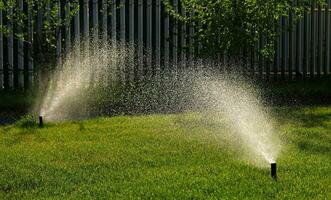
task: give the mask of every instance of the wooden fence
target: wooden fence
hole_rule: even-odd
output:
[[[157,65],[166,66],[170,61],[174,63],[179,62],[185,58],[193,57],[196,50],[181,51],[190,42],[195,30],[186,25],[182,25],[178,23],[166,12],[161,0],[112,0],[112,4],[108,4],[106,0],[80,0],[80,10],[70,23],[56,31],[57,41],[56,56],[59,62],[66,49],[70,49],[73,41],[77,41],[81,38],[90,36],[92,29],[94,33],[98,31],[104,40],[111,39],[129,42],[134,41],[137,45],[137,52],[140,57],[144,56],[145,49],[149,49],[153,54],[153,61]],[[331,21],[331,0],[326,0],[327,5],[323,7],[312,5],[311,12],[306,12],[303,19],[290,30],[289,25],[293,19],[293,13],[287,18],[281,18],[279,27],[280,37],[276,43],[275,49],[276,53],[273,62],[265,60],[257,53],[263,42],[262,41],[246,53],[241,66],[243,72],[269,79],[285,78],[290,79],[295,78],[318,77],[331,73],[330,49],[331,45],[330,35]],[[23,42],[14,38],[12,33],[5,36],[0,32],[0,89],[28,88],[33,85],[37,73],[34,67],[32,52],[33,37],[37,37],[42,34],[43,15],[38,13],[37,17],[33,18],[29,9],[24,0],[17,0],[19,7],[27,12],[28,20],[28,41]],[[66,2],[58,1],[61,8],[58,15],[61,19],[69,16],[70,8]],[[181,8],[179,0],[173,0],[174,9],[186,16],[185,10]],[[0,25],[12,26],[8,19],[5,23],[0,9]],[[226,57],[221,61],[226,65]]]

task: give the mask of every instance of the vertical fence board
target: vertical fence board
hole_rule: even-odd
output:
[[[116,14],[117,10],[117,7],[116,0],[112,0],[112,5],[111,20],[111,31],[112,39],[113,41],[111,42],[115,42],[117,38],[117,12]]]
[[[288,69],[289,78],[291,81],[292,77],[293,63],[293,54],[294,56],[293,51],[294,51],[293,46],[293,41],[294,43],[293,36],[293,32],[294,32],[292,27],[293,23],[293,14],[291,11],[289,14],[289,31],[288,29],[289,38],[288,42],[289,48],[289,58],[288,56],[289,60]]]
[[[323,32],[322,27],[323,29],[322,22],[322,6],[319,5],[318,8],[318,20],[317,18],[318,24],[318,49],[317,72],[317,74],[318,78],[321,74],[321,70],[323,63],[323,56],[322,58],[323,52],[323,47],[322,42],[323,36]]]
[[[62,38],[61,27],[58,26],[56,32],[57,43],[56,48],[56,54],[57,64],[60,64],[61,63],[61,59],[62,43]],[[57,15],[58,19],[56,20],[61,20],[61,1],[59,0],[57,1],[58,11]]]
[[[74,17],[74,35],[76,48],[79,50],[80,48],[80,12],[78,11]]]
[[[308,22],[308,14],[306,10],[304,12],[304,20],[303,24],[304,28],[303,45],[303,75],[303,79],[305,79],[307,75],[308,66],[309,60],[309,55],[308,38],[309,29]]]
[[[147,66],[151,66],[152,62],[152,41],[153,43],[152,38],[153,31],[152,26],[152,0],[147,0],[146,17],[147,24],[146,29],[146,38],[147,56],[147,63],[146,61]],[[151,71],[152,71],[151,67],[150,69],[147,69]]]
[[[65,46],[67,53],[70,50],[71,46],[71,24],[70,7],[70,2],[66,2],[65,9],[65,42],[66,46]]]
[[[98,5],[98,0],[93,0],[92,9],[92,23],[93,23],[92,25],[93,29],[94,39],[97,40],[99,36],[99,18],[98,14],[99,10]]]
[[[4,73],[3,69],[4,70],[3,51],[3,34],[0,30],[0,89],[3,89],[4,87]],[[0,10],[0,26],[4,25],[3,24],[3,12],[4,11]]]
[[[28,81],[29,87],[32,87],[34,82],[34,60],[32,55],[33,41],[33,27],[32,10],[32,5],[30,4],[28,4],[28,48],[27,52],[28,56]]]
[[[178,61],[178,24],[177,20],[173,20],[173,24],[172,25],[173,29],[171,30],[173,30],[172,37],[173,55],[172,57],[175,67],[177,67],[176,65]],[[174,9],[177,14],[178,12],[178,0],[174,0],[173,3]]]
[[[301,31],[302,25],[301,21],[299,22],[297,22],[296,27],[295,34],[296,32],[295,39],[296,48],[295,46],[296,53],[295,56],[295,74],[296,78],[299,78],[300,74],[301,58],[301,54],[302,50],[301,45],[301,35],[302,29]],[[296,1],[297,5],[299,5],[299,0]]]
[[[282,17],[281,22],[281,32],[282,30],[281,43],[282,43],[281,46],[281,78],[284,79],[285,77],[285,73],[286,57],[286,49],[285,51],[286,43],[286,21],[285,17]]]
[[[143,0],[138,0],[138,56],[139,70],[143,70],[142,69],[144,62],[144,26],[144,17]]]
[[[8,60],[8,64],[7,68],[8,74],[8,87],[11,89],[13,89],[14,85],[14,71],[13,73],[14,67],[14,57],[13,40],[13,23],[11,18],[9,19],[8,20],[8,25],[9,33],[7,37],[7,42],[8,48],[7,46]],[[13,15],[13,11],[10,7],[8,10],[8,15],[11,16]]]
[[[170,46],[169,42],[170,36],[169,32],[170,24],[169,13],[167,12],[165,13],[164,24],[164,59],[165,67],[168,67],[169,65],[169,54]]]
[[[102,12],[101,10],[102,14],[102,37],[103,41],[107,43],[108,37],[108,9],[107,0],[102,0]]]
[[[125,0],[121,0],[120,7],[120,40],[123,42],[127,41],[126,40],[126,15],[125,11],[126,9],[126,5]]]
[[[181,59],[183,63],[184,66],[186,66],[186,48],[187,44],[185,43],[187,43],[186,38],[187,26],[185,23],[180,26],[182,27],[181,34]],[[182,7],[181,14],[186,17],[186,12],[185,8]]]
[[[18,85],[19,89],[24,89],[24,55],[23,40],[21,40],[19,39],[17,43],[17,53],[18,53],[17,57],[18,73]],[[23,0],[18,0],[17,3],[19,8],[22,13],[23,11]],[[19,33],[23,33],[22,27],[18,27],[18,31]]]
[[[327,0],[328,2],[326,3],[328,3],[325,7],[325,50],[324,61],[324,65],[325,71],[327,74],[330,73],[331,69],[330,62],[330,28],[331,24],[330,23],[330,14],[331,2],[328,0]]]
[[[156,64],[158,68],[160,68],[161,62],[161,22],[161,0],[156,0],[155,9],[155,19],[156,23],[155,28],[155,38],[156,56]]]
[[[316,41],[315,34],[316,30],[315,21],[315,2],[313,2],[311,6],[311,40],[311,48],[310,65],[310,77],[312,78],[314,77],[314,73],[316,68],[315,66],[316,48]]]

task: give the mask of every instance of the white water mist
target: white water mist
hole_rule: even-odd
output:
[[[74,48],[64,57],[63,62],[58,65],[51,79],[41,105],[40,114],[48,121],[84,118],[106,114],[111,116],[115,113],[131,113],[178,112],[188,110],[207,112],[217,123],[218,118],[226,119],[231,129],[225,136],[234,146],[242,151],[246,159],[259,166],[269,166],[265,163],[275,162],[280,151],[281,143],[275,133],[270,116],[261,102],[258,90],[256,90],[253,84],[249,84],[237,76],[223,75],[212,65],[199,62],[187,61],[184,65],[180,63],[163,69],[159,66],[139,66],[132,47],[126,44],[115,43],[111,44],[95,41],[83,43],[82,48]],[[221,119],[218,123],[224,123]]]
[[[250,161],[259,166],[269,166],[265,164],[275,162],[281,147],[281,143],[275,132],[271,118],[262,102],[258,90],[252,85],[235,76],[224,76],[209,78],[198,81],[195,95],[197,96],[198,102],[202,102],[204,104],[205,110],[211,111],[216,117],[222,118],[226,118],[230,125],[230,131],[224,135],[228,140],[241,149],[243,155]]]

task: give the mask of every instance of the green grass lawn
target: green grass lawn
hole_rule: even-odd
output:
[[[63,199],[116,199],[147,198],[170,199],[225,199],[229,198],[248,199],[331,199],[331,107],[304,107],[280,108],[272,108],[278,135],[283,139],[284,147],[278,159],[278,181],[271,179],[269,168],[258,168],[241,159],[237,152],[226,144],[218,132],[226,131],[226,127],[221,124],[216,126],[200,115],[191,113],[174,115],[152,115],[146,116],[102,118],[84,121],[48,124],[42,129],[19,122],[15,125],[0,127],[0,199],[42,199],[46,198]]]

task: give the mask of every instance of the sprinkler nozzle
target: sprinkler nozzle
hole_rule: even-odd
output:
[[[271,163],[271,176],[273,179],[277,179],[277,170],[276,163]]]
[[[39,116],[39,127],[42,128],[44,126],[43,121],[43,117],[41,116]]]

